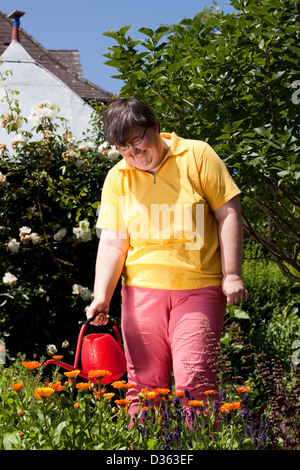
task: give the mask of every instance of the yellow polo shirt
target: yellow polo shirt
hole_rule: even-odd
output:
[[[221,260],[217,224],[212,212],[240,193],[224,164],[210,146],[205,142],[180,138],[175,134],[161,133],[162,137],[170,139],[170,147],[163,162],[155,175],[135,168],[124,160],[117,163],[108,173],[103,186],[99,217],[96,228],[126,231],[130,238],[130,245],[122,276],[122,282],[126,285],[162,289],[194,289],[202,287],[222,285]]]

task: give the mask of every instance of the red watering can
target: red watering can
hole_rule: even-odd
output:
[[[61,367],[66,369],[69,371],[80,370],[79,376],[83,377],[92,382],[97,383],[92,379],[88,379],[88,373],[92,370],[108,370],[112,374],[101,379],[101,384],[108,384],[120,378],[126,372],[126,360],[122,348],[121,336],[117,327],[110,319],[108,323],[112,326],[117,338],[117,342],[109,333],[96,333],[87,335],[83,339],[83,335],[87,325],[94,319],[92,318],[86,320],[82,327],[78,338],[75,356],[74,366],[69,365],[60,361],[53,359],[46,361],[45,365],[52,364],[57,364]],[[78,366],[80,354],[81,349],[81,361],[82,369],[81,371]]]

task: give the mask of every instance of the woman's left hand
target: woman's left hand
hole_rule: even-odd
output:
[[[230,274],[224,276],[222,285],[223,289],[223,293],[227,296],[227,303],[230,305],[238,304],[248,300],[248,293],[241,278],[237,275]]]

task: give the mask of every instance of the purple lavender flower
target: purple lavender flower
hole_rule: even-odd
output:
[[[174,407],[177,409],[178,408],[180,404],[180,400],[178,396],[175,396],[173,401]]]
[[[217,398],[214,403],[214,410],[215,412],[218,411],[218,410],[220,406],[220,402]]]
[[[170,434],[169,434],[165,437],[164,444],[163,446],[164,450],[170,450],[170,446],[169,443],[173,440],[173,436],[171,432]]]
[[[251,425],[251,434],[252,436],[255,432],[256,434],[257,428],[257,423],[253,421]]]
[[[248,401],[249,397],[249,393],[245,393],[243,399],[242,400],[242,404],[246,404]]]
[[[264,433],[262,433],[260,437],[262,445],[265,446],[267,441],[267,435]]]

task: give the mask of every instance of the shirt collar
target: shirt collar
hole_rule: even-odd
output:
[[[188,146],[186,141],[187,140],[180,137],[178,137],[174,132],[170,133],[172,134],[163,132],[162,131],[161,136],[165,138],[170,139],[170,147],[167,154],[169,156],[173,155],[176,156],[181,156],[188,150]]]

